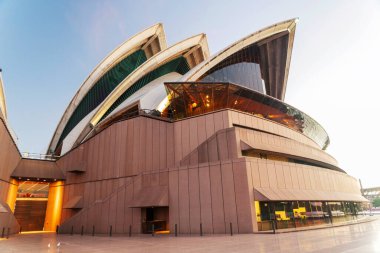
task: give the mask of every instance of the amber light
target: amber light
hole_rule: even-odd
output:
[[[290,118],[290,116],[286,114],[274,114],[276,115],[272,114],[268,114],[267,117],[267,118],[272,119],[281,119],[279,120],[286,118],[286,117]]]
[[[197,107],[197,103],[195,102],[192,103],[192,108],[193,108]]]
[[[259,201],[254,201],[256,214],[256,218],[259,223],[261,220],[261,211],[259,203]]]
[[[158,234],[170,234],[170,230],[165,230],[161,231],[156,231],[153,233]]]
[[[213,82],[209,83],[205,82],[182,82],[177,83],[165,83],[168,93],[172,93],[177,95],[170,101],[171,115],[172,119],[180,119],[210,112],[210,110],[232,109],[249,113],[261,118],[265,118],[286,126],[304,134],[318,143],[322,148],[326,148],[329,143],[329,139],[327,134],[323,128],[314,120],[307,115],[295,108],[285,103],[265,94],[230,83],[217,83]],[[195,100],[200,103],[195,109],[191,107]]]
[[[8,192],[6,203],[8,204],[12,211],[13,212],[14,212],[17,195],[18,189],[18,184],[17,180],[13,179],[12,179],[10,183],[11,183],[9,187]]]
[[[44,230],[47,231],[54,231],[56,230],[56,226],[60,224],[63,196],[63,189],[64,191],[63,182],[61,181],[57,181],[55,182],[50,184],[49,189],[48,201],[47,205],[45,221],[44,226]]]
[[[24,231],[26,232],[21,232],[21,234],[34,234],[49,233],[53,233],[56,231]]]

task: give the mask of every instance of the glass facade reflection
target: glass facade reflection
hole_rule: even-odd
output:
[[[265,83],[262,77],[260,63],[260,54],[259,49],[257,45],[251,45],[246,47],[231,55],[206,72],[198,81],[205,82],[224,82],[237,83],[250,89],[257,91],[261,93],[266,94],[265,87]]]
[[[280,201],[262,202],[256,201],[255,203],[258,226],[258,231],[266,231],[276,229],[282,229],[303,227],[320,225],[346,222],[358,219],[362,214],[365,207],[363,203],[349,202],[335,202],[313,201]]]
[[[238,63],[225,67],[210,74],[206,76],[202,79],[202,82],[224,82],[237,83],[264,94],[266,94],[264,80],[262,80],[260,66],[260,64],[243,62],[244,63]]]
[[[252,114],[256,116],[270,120],[286,126],[299,132],[307,136],[313,140],[324,150],[329,144],[329,138],[326,132],[321,125],[309,116],[296,108],[274,98],[238,85],[229,83],[181,82],[176,83],[165,83],[169,101],[169,106],[162,111],[162,116],[174,119],[179,119],[189,117],[227,108],[234,109]]]

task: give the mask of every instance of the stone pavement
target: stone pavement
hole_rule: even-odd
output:
[[[114,253],[123,252],[133,253],[134,252],[205,252],[209,253],[240,252],[268,252],[273,253],[282,252],[316,252],[333,253],[337,252],[354,253],[363,253],[380,252],[380,217],[374,221],[358,224],[339,227],[298,232],[275,234],[250,234],[229,236],[229,235],[183,236],[176,237],[165,235],[160,235],[153,237],[148,235],[128,237],[121,236],[109,237],[103,236],[57,235],[53,233],[15,235],[6,240],[0,239],[0,253],[26,252],[28,253],[41,252],[75,252],[82,253],[94,252],[98,253],[103,252],[110,252]]]

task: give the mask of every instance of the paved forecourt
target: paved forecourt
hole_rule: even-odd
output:
[[[209,253],[238,252],[293,252],[327,252],[331,253],[338,252],[367,253],[376,252],[380,252],[380,217],[373,221],[359,224],[330,228],[298,232],[275,234],[250,234],[229,236],[225,235],[185,236],[176,237],[165,235],[157,235],[153,237],[149,235],[128,237],[122,236],[107,237],[103,236],[57,235],[53,233],[31,234],[25,234],[13,236],[8,239],[0,239],[0,253],[23,252],[33,253],[38,252],[74,252],[78,253],[97,252],[127,252],[131,253],[136,252],[205,252]]]

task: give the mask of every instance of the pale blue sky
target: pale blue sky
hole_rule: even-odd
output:
[[[380,139],[379,99],[380,89],[380,1],[374,1],[220,1],[97,1],[74,0],[70,1],[20,0],[0,0],[0,63],[3,73],[10,123],[17,135],[20,151],[44,153],[56,126],[67,105],[83,81],[96,65],[113,49],[134,34],[158,22],[163,23],[169,45],[198,33],[206,33],[212,54],[244,36],[271,24],[294,17],[300,18],[297,29],[286,97],[285,101],[304,111],[321,123],[330,135],[331,143],[328,152],[337,158],[342,168],[354,176],[362,179],[364,186],[380,186],[380,167],[378,162]]]

